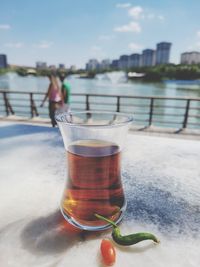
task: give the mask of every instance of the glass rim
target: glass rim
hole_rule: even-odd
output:
[[[62,112],[57,111],[55,115],[55,118],[58,123],[63,123],[69,126],[76,127],[91,128],[95,127],[102,128],[110,128],[122,126],[127,125],[133,122],[133,116],[129,115],[130,114],[120,112],[104,111],[93,111],[88,110],[84,111],[74,111],[66,112],[68,111]],[[68,121],[67,120],[67,119],[63,119],[63,115],[66,118],[66,116],[70,116],[81,115],[81,114],[85,114],[104,115],[110,115],[122,117],[126,118],[124,121],[111,124],[97,124],[99,123],[94,124],[80,123],[75,123]],[[61,116],[62,114],[62,118]]]

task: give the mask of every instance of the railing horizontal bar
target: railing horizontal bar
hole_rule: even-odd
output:
[[[149,112],[134,112],[136,111],[132,112],[134,116],[135,115],[149,115]]]
[[[34,98],[34,102],[41,103],[42,102],[42,98],[40,99]],[[47,102],[48,102],[48,101],[47,100]]]
[[[190,115],[187,117],[192,118],[199,118],[200,120],[200,115]]]
[[[153,116],[167,116],[178,117],[182,117],[185,115],[183,114],[177,114],[163,113],[155,113],[154,111]]]
[[[141,105],[127,104],[121,103],[120,106],[121,108],[126,107],[139,107],[144,108],[144,107],[148,108],[150,106],[148,105]],[[116,106],[116,103],[106,103],[94,102],[90,102],[91,105],[97,104],[98,105],[109,105]],[[73,101],[72,104],[75,103],[84,104],[84,102],[80,101]]]
[[[9,98],[9,100],[12,104],[13,101],[29,101],[29,98],[25,99],[21,98]]]
[[[49,115],[48,111],[47,113],[43,112],[39,112],[39,116],[42,115],[47,115],[48,116]]]
[[[85,102],[83,102],[79,103],[74,101],[70,103],[70,106],[76,105],[80,105],[81,106],[79,107],[84,106],[85,109]]]
[[[19,111],[15,112],[15,115],[22,114],[29,114],[30,116],[30,112],[24,111]]]
[[[164,106],[158,105],[154,105],[154,108],[166,108],[179,109],[185,109],[185,106],[177,106],[163,105]]]
[[[29,92],[25,91],[21,91],[7,90],[0,90],[0,93],[5,93],[3,92],[10,94],[10,93],[15,94],[25,94],[30,95],[31,93],[37,95],[43,95],[46,93],[44,92],[30,91]]]
[[[73,110],[80,111],[85,111],[85,108],[80,109],[82,108],[76,108]]]
[[[92,109],[91,107],[90,111],[93,111],[91,110],[96,111],[105,111],[110,112],[115,110],[102,109]]]
[[[100,94],[88,94],[89,96],[106,97],[119,97],[123,99],[124,98],[142,99],[149,99],[154,98],[155,100],[158,99],[163,100],[161,99],[166,100],[166,99],[173,100],[185,100],[189,99],[195,101],[200,101],[200,98],[196,98],[180,97],[173,97],[157,96],[152,95],[148,96],[139,96],[125,95],[127,96],[122,95]],[[82,95],[84,95],[86,94],[73,93],[72,96],[74,95],[78,96]]]
[[[190,107],[190,110],[200,110],[200,107]]]
[[[166,124],[182,124],[182,122],[166,121],[154,120],[153,119],[153,123],[157,123]]]
[[[14,108],[15,113],[20,112],[25,112],[30,114],[30,110],[26,108],[22,108],[21,110],[18,106],[18,108]]]
[[[71,104],[85,104],[85,102],[83,101],[72,101]]]
[[[91,97],[119,97],[123,99],[129,98],[138,99],[149,99],[154,98],[155,100],[159,99],[160,100],[164,99],[162,100],[185,100],[189,99],[192,101],[200,101],[200,98],[196,98],[192,97],[191,98],[185,97],[170,97],[150,95],[151,96],[139,96],[125,95],[127,96],[121,95],[104,94],[100,94],[80,93],[73,93],[70,95],[75,96],[83,96],[88,95]],[[22,94],[26,94],[28,95],[32,93],[33,94],[38,95],[42,95],[46,94],[44,92],[30,91],[31,92],[24,91],[20,91],[4,90],[0,90],[0,93],[4,93],[5,92],[9,94],[11,93]]]
[[[104,106],[105,105],[112,106],[116,106],[116,103],[104,103],[94,102],[90,102],[90,105],[100,105]]]
[[[147,122],[149,121],[147,120],[135,119],[134,120],[134,121]]]
[[[123,107],[124,105],[124,107],[128,106],[135,107],[139,107],[144,108],[144,107],[148,108],[150,106],[148,105],[143,105],[133,104],[135,103],[131,104],[121,103],[121,105],[119,106]]]
[[[13,108],[18,107],[25,107],[30,108],[30,105],[25,105],[13,104],[12,102],[12,107],[15,107]]]
[[[188,122],[188,125],[198,125],[200,128],[200,124],[198,123]]]

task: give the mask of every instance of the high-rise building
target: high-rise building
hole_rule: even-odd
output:
[[[76,71],[76,66],[75,65],[71,65],[70,67],[70,71]]]
[[[129,56],[129,67],[139,67],[141,64],[141,55],[139,54],[133,54]]]
[[[155,50],[151,49],[146,49],[142,51],[142,66],[154,66],[155,64]]]
[[[49,65],[49,67],[47,67],[53,71],[56,70],[56,65]]]
[[[8,64],[7,66],[7,56],[4,54],[0,54],[0,68],[7,68]]]
[[[121,57],[120,55],[119,63],[119,67],[120,69],[124,69],[128,68],[129,64],[129,56],[127,55],[122,55]]]
[[[125,70],[129,68],[147,66],[154,66],[157,64],[169,64],[171,45],[173,45],[169,42],[161,42],[156,44],[156,50],[152,49],[143,49],[142,54],[136,53],[129,55],[121,55],[119,59],[116,60],[112,60],[111,63],[107,60],[101,60],[103,61],[99,64],[97,60],[96,59],[92,59],[86,64],[86,68],[87,70],[91,70],[95,69],[97,70],[102,69],[106,69],[108,66],[115,70],[120,69]],[[198,53],[196,52],[191,52],[194,53]]]
[[[119,60],[112,60],[111,65],[110,64],[111,68],[116,69],[120,68],[119,67]]]
[[[200,52],[193,51],[191,52],[185,52],[181,54],[181,64],[196,64],[200,63]]]
[[[45,62],[40,61],[36,62],[36,68],[39,69],[43,69],[47,68],[47,63]]]
[[[65,64],[60,63],[58,66],[59,69],[65,69]]]
[[[88,71],[97,70],[99,67],[99,63],[97,59],[90,59],[88,63],[86,65],[86,70]]]
[[[169,62],[170,55],[171,43],[167,42],[162,42],[157,44],[156,53],[156,63],[157,65],[162,64],[168,64]]]
[[[109,59],[105,59],[101,61],[100,68],[103,69],[108,69],[110,66],[110,60]]]

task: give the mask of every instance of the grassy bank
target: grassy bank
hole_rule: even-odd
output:
[[[179,65],[172,64],[168,64],[166,65],[162,65],[147,67],[139,67],[124,69],[123,69],[128,75],[128,72],[144,73],[146,75],[140,80],[145,81],[161,81],[166,79],[173,80],[195,80],[200,79],[200,64],[187,65],[183,65],[179,64]],[[105,69],[107,70],[95,71],[91,71],[86,74],[88,74],[88,78],[94,78],[96,74],[101,73],[112,71],[113,71],[113,69]],[[116,72],[118,70],[116,69],[115,69]]]
[[[0,75],[2,75],[12,70],[9,70],[11,69],[5,68],[7,69],[3,68],[0,68]]]
[[[169,65],[161,65],[150,67],[131,68],[129,71],[141,72],[146,74],[144,78],[144,80],[148,80],[157,81],[165,79],[176,80],[193,80],[200,79],[200,64],[196,65],[180,65],[182,64],[177,65],[171,64],[167,64]]]

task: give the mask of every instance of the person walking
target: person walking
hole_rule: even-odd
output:
[[[64,111],[69,111],[70,109],[71,91],[71,87],[69,83],[65,81],[64,83],[64,81],[66,77],[63,73],[62,75],[59,76],[61,84],[61,88],[63,99],[65,105],[64,109],[66,110]]]
[[[52,75],[51,75],[47,77],[49,77],[50,83],[48,89],[42,102],[40,106],[43,107],[44,104],[48,97],[49,99],[49,114],[51,121],[52,126],[55,127],[56,123],[57,125],[54,115],[55,117],[55,112],[57,109],[62,107],[63,103],[63,98],[62,94],[61,89],[56,78],[56,76]]]

